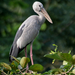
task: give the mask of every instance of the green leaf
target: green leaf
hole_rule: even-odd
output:
[[[72,63],[73,59],[71,55],[72,54],[64,53],[60,53],[60,57],[63,58],[61,59]]]
[[[59,47],[55,44],[52,45],[55,46],[55,53],[57,51],[57,47]]]
[[[41,27],[41,30],[46,30],[47,27],[45,22]]]
[[[14,61],[9,65],[15,70],[15,68],[16,70],[19,64],[18,62]]]
[[[61,60],[62,60],[60,56],[59,57],[59,53],[56,53],[52,54],[47,54],[43,56],[46,57],[54,59]]]
[[[63,65],[67,65],[68,63],[68,62],[64,60],[63,63]]]
[[[27,64],[29,61],[30,63],[30,59],[26,57],[22,57],[21,61],[20,59],[20,64],[22,67],[23,69]]]
[[[10,70],[12,69],[9,65],[3,62],[3,63],[0,64],[0,65],[4,67],[5,69]]]
[[[73,62],[73,59],[71,55],[72,54],[58,52],[53,53],[55,54],[47,54],[43,57],[46,57],[59,60],[63,60],[67,61],[71,63]]]
[[[59,47],[55,44],[52,45],[57,47]]]
[[[70,54],[71,54],[71,50],[67,53]]]
[[[13,60],[14,58],[16,62],[19,63],[19,60],[13,56],[12,55]]]
[[[73,60],[72,63],[75,64],[75,55],[72,56]]]
[[[75,69],[74,70],[73,68],[72,73],[75,74]]]
[[[55,58],[52,62],[53,65],[55,61]]]
[[[56,75],[60,74],[62,71],[62,69],[58,68],[54,68],[56,69],[52,69],[47,72],[43,73],[43,75]],[[56,74],[56,73],[57,73],[58,74]]]
[[[42,71],[43,70],[43,66],[39,64],[33,64],[35,65],[31,65],[29,68],[30,70],[35,71]]]
[[[15,64],[13,65],[16,67],[18,67],[19,63],[15,61],[11,62]]]

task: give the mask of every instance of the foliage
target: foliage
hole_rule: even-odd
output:
[[[22,75],[20,74],[24,75],[29,73],[26,72],[29,71],[31,73],[32,71],[33,74],[37,74],[37,70],[38,72],[43,70],[43,66],[39,64],[35,64],[30,66],[28,70],[27,69],[26,71],[26,67],[28,63],[29,61],[30,63],[30,59],[25,57],[19,58],[19,59],[12,56],[15,60],[9,65],[10,64],[4,63],[5,62],[0,63],[0,75],[3,74],[10,75],[17,74]],[[34,71],[34,72],[33,73],[33,71]]]
[[[57,74],[61,75],[65,75],[63,74],[68,75],[66,74],[70,75],[74,75],[75,73],[75,67],[74,69],[75,65],[75,55],[72,56],[69,51],[69,53],[64,53],[57,51],[57,45],[53,44],[55,47],[56,45],[55,51],[51,51],[50,53],[45,55],[44,57],[46,57],[54,59],[53,62],[54,65],[55,60],[62,60],[63,62],[63,64],[58,68],[52,69],[48,71],[41,74],[42,73],[36,73],[42,71],[44,69],[42,65],[38,64],[31,65],[27,71],[26,68],[26,67],[28,63],[30,60],[29,58],[23,57],[18,59],[17,57],[17,60],[14,56],[13,58],[16,60],[14,61],[9,65],[3,62],[4,63],[0,63],[0,67],[1,75],[2,73],[8,75],[6,74],[11,75],[15,74],[22,75],[43,75],[50,74],[51,75],[55,74],[59,75]],[[30,73],[27,73],[28,72]]]
[[[52,63],[54,64],[55,60],[62,60],[63,62],[63,64],[59,67],[61,68],[56,68],[42,74],[56,74],[59,75],[57,74],[62,75],[68,75],[66,74],[70,75],[74,75],[75,74],[74,70],[75,70],[74,66],[75,68],[75,55],[72,56],[69,51],[69,53],[64,53],[57,51],[57,46],[58,45],[52,44],[56,46],[55,51],[51,51],[50,53],[45,55],[44,57],[46,57],[54,59]]]

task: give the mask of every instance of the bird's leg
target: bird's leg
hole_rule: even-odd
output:
[[[34,62],[33,64],[33,59],[32,48],[32,42],[30,48],[30,53],[31,63],[33,66]]]
[[[27,57],[27,51],[25,46],[25,57]],[[26,69],[28,70],[29,66],[28,68],[28,64],[27,63]]]
[[[25,46],[25,57],[27,57],[27,51]]]
[[[31,62],[33,66],[33,62],[32,53],[32,45],[31,43],[30,52]],[[26,73],[29,72],[29,73],[33,73],[33,71],[27,69],[29,68],[27,63],[26,69]],[[25,46],[25,57],[27,57],[27,51]]]

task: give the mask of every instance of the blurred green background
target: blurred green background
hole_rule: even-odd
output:
[[[75,0],[37,0],[41,2],[42,2],[45,8],[49,14],[53,21],[53,24],[51,24],[46,20],[44,24],[42,26],[40,30],[40,32],[36,39],[34,40],[33,47],[33,53],[34,63],[38,63],[43,65],[47,70],[48,67],[52,67],[50,66],[51,60],[49,59],[44,57],[44,55],[50,52],[50,50],[53,50],[54,48],[52,44],[54,44],[58,45],[58,50],[64,52],[68,52],[70,49],[72,52],[72,54],[75,54]],[[0,62],[5,62],[9,63],[9,52],[13,41],[17,30],[24,20],[28,17],[32,15],[37,14],[33,11],[32,6],[32,4],[36,1],[34,0],[29,1],[31,0],[0,0]],[[23,57],[24,55],[24,50],[17,56],[19,57]],[[29,56],[29,49],[30,49],[28,45],[27,49],[28,53],[28,58]]]

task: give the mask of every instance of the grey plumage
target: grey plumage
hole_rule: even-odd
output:
[[[17,57],[18,54],[23,48],[25,48],[29,43],[33,42],[33,41],[39,32],[41,25],[44,23],[45,20],[45,17],[52,23],[52,21],[50,21],[51,20],[47,13],[43,7],[42,3],[39,2],[36,2],[33,4],[33,8],[34,10],[38,15],[33,15],[33,16],[31,16],[29,18],[25,20],[19,28],[17,32],[12,45],[11,50],[10,50],[10,58],[9,59],[10,61],[13,61],[13,58],[11,57],[11,54],[12,56]],[[44,12],[41,9],[43,9],[47,15],[46,16],[44,13],[42,14],[41,12]],[[36,6],[36,5],[38,5]],[[45,15],[45,17],[44,16]],[[41,6],[40,6],[41,5]],[[44,14],[44,15],[43,14]],[[47,17],[46,17],[47,16]]]
[[[25,46],[34,40],[38,33],[41,26],[41,24],[39,20],[39,16],[35,15],[34,15],[32,16],[31,16],[25,21],[23,23],[19,28],[14,39],[13,43],[11,48],[10,55],[14,56],[15,57],[17,57],[17,55],[24,47],[25,49]],[[17,41],[19,43],[17,47]],[[13,58],[10,56],[10,60]],[[42,24],[44,22],[43,20]],[[37,27],[37,25],[38,25],[38,26]],[[33,35],[30,35],[31,34]]]
[[[21,29],[26,25],[24,24],[21,28],[20,30],[19,28],[16,34],[12,45],[11,48],[9,55],[10,55],[9,60],[10,61],[14,60],[13,59],[11,56],[11,55],[15,57],[17,57],[18,53],[22,50],[18,47],[17,46],[16,42],[18,38],[22,35],[23,30]]]

